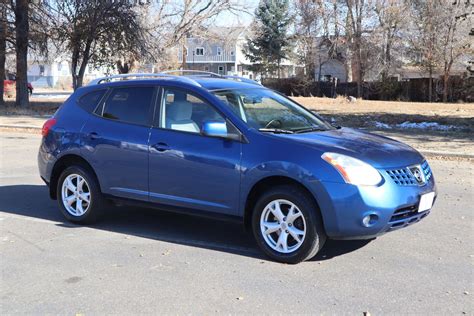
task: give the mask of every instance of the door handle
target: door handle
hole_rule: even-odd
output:
[[[160,152],[164,152],[170,149],[170,148],[166,143],[160,142],[158,143],[157,143],[151,146],[155,149]]]
[[[98,133],[94,132],[90,132],[92,133],[88,133],[90,134],[88,135],[90,139],[94,140],[99,138],[99,137]]]

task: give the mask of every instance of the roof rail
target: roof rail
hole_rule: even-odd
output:
[[[212,77],[224,79],[228,79],[257,85],[261,85],[261,84],[254,80],[238,76],[226,75],[222,75],[215,73],[206,71],[192,70],[171,70],[162,72],[164,74],[176,73],[180,73],[183,74],[180,76],[191,76]]]
[[[121,74],[104,77],[95,79],[90,82],[89,85],[95,85],[100,84],[106,82],[110,82],[120,80],[134,79],[159,78],[174,79],[178,80],[197,86],[202,86],[197,82],[190,78],[182,76],[176,76],[164,73],[130,73],[126,74]]]
[[[199,76],[218,77],[222,77],[221,75],[211,72],[206,71],[194,70],[182,70],[180,69],[176,70],[171,70],[160,72],[163,74],[181,73],[181,76]]]
[[[258,85],[262,86],[261,85],[260,83],[254,80],[238,76],[226,75],[224,76],[222,76],[222,78],[234,80],[251,84]]]

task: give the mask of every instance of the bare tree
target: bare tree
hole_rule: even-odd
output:
[[[315,53],[316,39],[320,29],[322,16],[321,3],[323,1],[315,0],[299,0],[294,4],[295,8],[296,24],[295,30],[299,45],[298,53],[299,58],[304,65],[307,76],[314,79],[316,58]]]
[[[7,7],[6,0],[1,0],[0,5],[1,3],[0,10],[0,82],[1,80],[0,87],[0,105],[4,105],[4,85],[3,83],[5,79],[5,75],[6,69],[5,70],[6,56],[7,32],[7,26],[8,28],[7,19]]]
[[[364,72],[365,70],[363,56],[363,34],[365,33],[364,22],[369,17],[371,8],[367,0],[345,0],[345,3],[347,11],[347,15],[346,34],[350,42],[351,57],[352,79],[357,82],[357,96],[362,97],[362,86],[364,78]]]
[[[470,5],[468,1],[464,3],[458,0],[449,5],[439,13],[441,20],[440,44],[443,69],[443,102],[447,102],[448,98],[448,84],[453,64],[461,57],[468,54],[472,55],[473,51],[472,50],[473,45],[468,36],[466,36],[470,26],[469,19],[471,14],[470,9]]]
[[[241,1],[235,0],[222,0],[218,1],[210,0],[177,0],[175,1],[163,1],[155,2],[152,10],[144,17],[148,22],[147,32],[149,33],[153,43],[151,48],[155,53],[155,59],[162,60],[166,65],[168,56],[167,52],[171,47],[181,46],[182,59],[184,68],[186,61],[186,38],[189,36],[214,37],[214,33],[209,31],[214,25],[215,20],[223,14],[233,15],[237,16],[240,14],[250,14],[247,5]]]
[[[376,30],[381,36],[380,47],[381,45],[381,54],[380,58],[381,62],[380,72],[382,82],[386,79],[392,67],[393,58],[393,54],[392,50],[396,40],[401,38],[400,32],[403,27],[404,22],[406,22],[406,14],[407,6],[403,3],[399,1],[387,0],[376,0],[374,6],[374,10],[376,14],[378,25]]]
[[[468,17],[471,9],[471,4],[467,1],[459,1],[447,2],[440,0],[413,0],[411,8],[412,16],[412,23],[414,30],[410,35],[411,45],[415,52],[421,56],[420,66],[428,71],[429,75],[429,92],[428,97],[429,101],[433,101],[433,77],[435,72],[441,71],[443,80],[443,101],[446,102],[448,95],[448,84],[452,69],[453,64],[470,51],[471,44],[467,35],[470,26]]]
[[[28,42],[29,26],[29,0],[16,0],[14,11],[15,17],[15,32],[16,46],[15,44],[16,52],[16,104],[19,106],[24,107],[28,106],[28,101],[29,95],[28,91],[27,68]]]

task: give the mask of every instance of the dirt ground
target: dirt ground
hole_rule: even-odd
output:
[[[331,121],[343,126],[356,127],[364,127],[374,129],[378,129],[373,125],[377,122],[391,125],[400,124],[406,122],[418,123],[425,122],[435,122],[442,125],[451,125],[456,127],[456,132],[474,133],[474,103],[427,103],[405,102],[381,101],[358,100],[351,102],[342,97],[334,99],[327,98],[305,97],[293,97],[294,100],[308,108],[315,111]]]

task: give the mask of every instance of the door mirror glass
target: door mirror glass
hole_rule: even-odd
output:
[[[239,131],[229,123],[220,121],[208,121],[203,123],[201,131],[201,135],[212,137],[217,137],[229,139],[239,141],[241,141],[241,136]]]
[[[206,136],[219,137],[221,137],[226,138],[228,135],[226,122],[216,121],[208,121],[203,123],[201,133]]]

